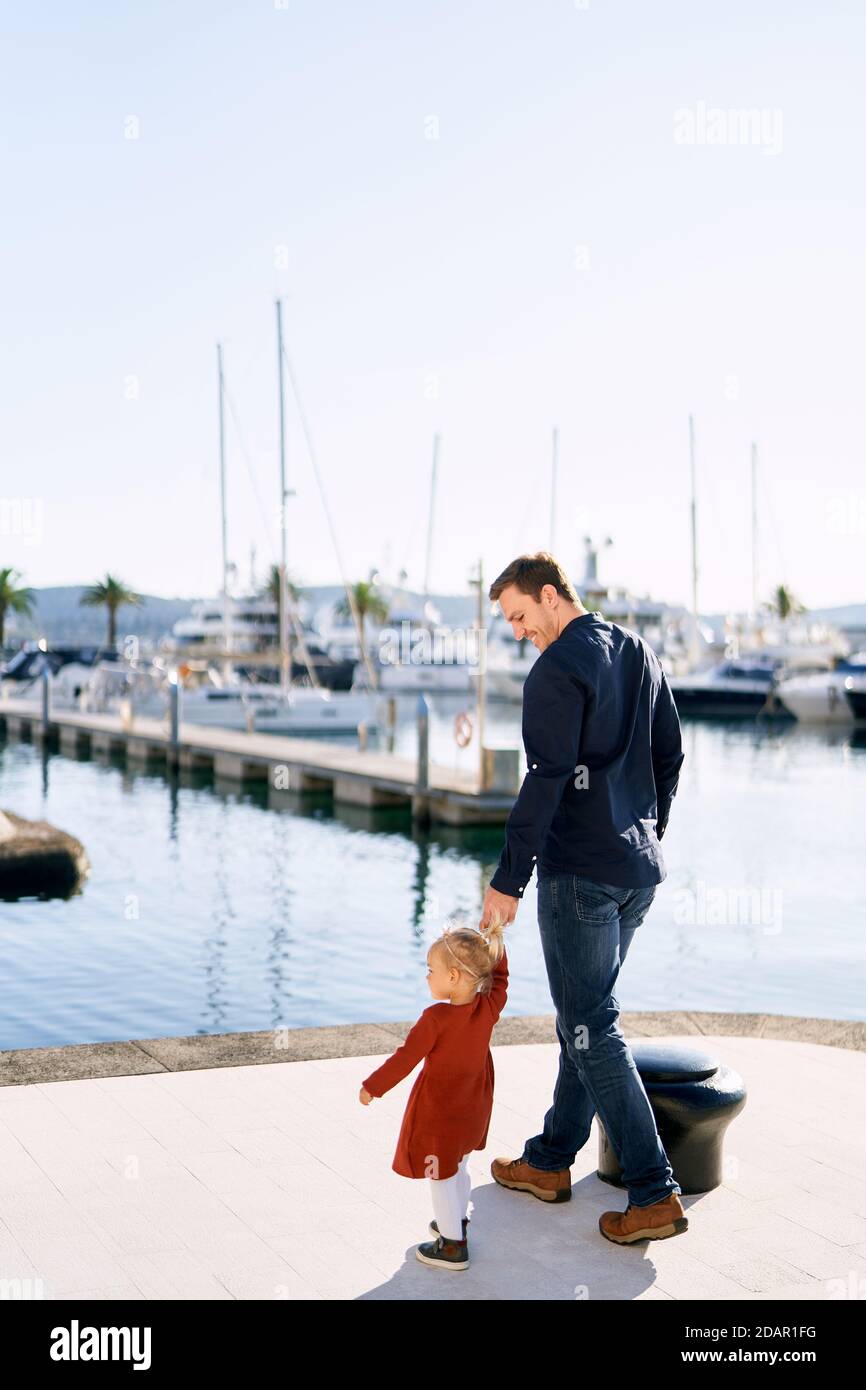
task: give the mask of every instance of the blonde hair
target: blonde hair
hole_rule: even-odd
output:
[[[462,971],[477,979],[476,993],[486,995],[491,991],[494,969],[504,951],[503,936],[506,924],[495,921],[484,933],[473,927],[461,926],[446,926],[442,934],[432,945],[438,948]]]

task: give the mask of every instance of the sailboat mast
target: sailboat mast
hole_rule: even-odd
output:
[[[224,413],[224,376],[221,344],[217,343],[218,384],[219,453],[220,465],[222,557],[223,561],[223,611],[224,645],[227,655],[231,652],[230,602],[228,592],[228,581],[229,565],[227,543],[227,509],[226,486]]]
[[[282,312],[281,299],[277,298],[276,303],[278,372],[279,420],[280,508],[281,542],[279,573],[279,623],[281,688],[284,695],[288,692],[291,681],[291,650],[289,626],[287,563],[287,501],[285,447],[285,414],[284,391]]]
[[[438,463],[440,443],[440,437],[437,432],[434,437],[430,498],[424,584],[424,601],[426,606],[430,591],[432,550]]]
[[[477,727],[479,770],[479,789],[485,790],[484,748],[486,691],[485,687],[486,637],[484,577],[483,559],[479,556],[478,565],[478,587],[477,614],[476,618],[478,637],[477,713],[476,721]]]
[[[554,426],[553,435],[551,479],[550,516],[550,534],[549,549],[551,553],[555,555],[555,517],[558,461],[558,429]]]
[[[692,598],[692,612],[690,650],[690,664],[693,670],[697,666],[699,648],[698,635],[698,574],[697,551],[696,508],[695,438],[694,421],[691,413],[689,417],[689,445],[690,467],[691,503],[690,514],[691,532]]]
[[[751,490],[752,512],[752,608],[753,618],[757,618],[758,604],[758,528],[757,505],[757,444],[753,441],[751,445]]]

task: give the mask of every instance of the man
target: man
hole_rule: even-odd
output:
[[[496,918],[511,923],[534,866],[538,868],[538,921],[561,1049],[558,1078],[542,1132],[527,1141],[519,1159],[495,1158],[490,1171],[498,1183],[554,1203],[571,1199],[570,1167],[589,1137],[593,1115],[597,1112],[620,1164],[630,1200],[626,1212],[604,1212],[598,1223],[603,1236],[620,1244],[684,1233],[688,1223],[647,1095],[618,1022],[619,1005],[613,990],[628,947],[666,873],[660,848],[683,759],[680,725],[670,690],[658,657],[640,636],[584,608],[560,565],[546,551],[515,559],[489,587],[518,640],[528,637],[540,653],[524,683],[522,731],[528,769],[506,826],[506,843],[483,902],[482,930]]]

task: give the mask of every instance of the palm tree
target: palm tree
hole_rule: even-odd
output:
[[[114,648],[116,640],[116,615],[119,607],[125,605],[143,606],[144,601],[143,597],[130,589],[120,580],[107,573],[103,579],[85,591],[80,598],[81,606],[107,607],[109,620],[108,631],[108,647]]]
[[[280,597],[280,567],[276,564],[272,564],[269,569],[268,577],[262,589],[262,595],[269,598],[279,607]],[[290,599],[294,601],[298,599],[300,591],[298,584],[287,575],[287,590]]]
[[[12,612],[30,616],[35,601],[33,589],[17,587],[16,580],[22,577],[17,570],[8,567],[0,570],[0,649],[3,645],[6,614]]]
[[[774,591],[770,606],[772,611],[776,613],[783,622],[791,615],[806,611],[804,605],[797,599],[786,585],[780,583]]]
[[[368,581],[360,581],[351,587],[352,598],[360,621],[360,655],[362,664],[367,665],[366,639],[366,621],[367,617],[380,623],[384,622],[388,614],[388,606],[376,585],[377,573],[372,569]],[[335,605],[335,616],[352,619],[352,608],[347,595]]]

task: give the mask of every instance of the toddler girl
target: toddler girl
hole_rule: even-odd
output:
[[[472,1181],[465,1165],[472,1150],[485,1148],[493,1102],[494,1067],[488,1042],[507,998],[508,967],[503,938],[504,925],[495,923],[483,933],[468,927],[446,928],[427,953],[427,980],[436,1003],[425,1009],[397,1051],[363,1081],[359,1098],[363,1105],[384,1094],[406,1076],[422,1058],[426,1059],[408,1098],[392,1166],[393,1170],[409,1178],[429,1178],[435,1219],[429,1229],[436,1238],[415,1248],[418,1260],[437,1267],[462,1270],[469,1267],[466,1212]]]

